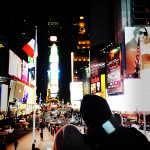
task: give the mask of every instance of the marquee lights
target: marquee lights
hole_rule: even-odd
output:
[[[57,36],[50,36],[50,41],[53,42],[57,42]]]

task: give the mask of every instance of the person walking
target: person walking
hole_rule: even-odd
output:
[[[40,135],[42,142],[43,140],[43,132],[41,132]]]
[[[128,127],[122,126],[122,119],[120,115],[121,114],[113,114],[107,102],[104,98],[94,95],[90,95],[88,94],[84,96],[82,102],[81,100],[80,112],[82,117],[84,121],[87,126],[87,133],[85,136],[85,143],[93,150],[108,150],[112,149],[117,150],[135,150],[139,149],[146,150],[150,150],[150,143],[144,134],[143,134],[135,128],[133,127]]]
[[[15,150],[17,150],[18,142],[19,141],[15,140],[14,143]]]

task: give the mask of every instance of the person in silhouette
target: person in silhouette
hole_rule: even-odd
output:
[[[67,125],[66,125],[61,128],[60,128],[55,137],[53,150],[90,150],[90,148],[86,145],[84,141],[84,137],[80,131],[76,128],[76,126],[69,124]]]
[[[15,150],[17,150],[18,142],[19,141],[15,140],[14,143]]]
[[[81,100],[80,112],[86,125],[87,125],[87,134],[85,139],[85,143],[93,150],[108,150],[112,149],[117,150],[135,150],[139,149],[146,150],[150,149],[150,143],[144,134],[143,134],[135,128],[133,127],[128,127],[122,126],[122,119],[120,115],[121,114],[113,114],[106,100],[103,98],[99,96],[95,95],[90,95],[88,94],[84,96],[82,102]]]

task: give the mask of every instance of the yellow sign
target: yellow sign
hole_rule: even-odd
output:
[[[0,44],[0,48],[4,48],[4,45],[2,44]]]
[[[105,74],[102,74],[101,77],[101,97],[106,98],[106,94],[105,81]]]

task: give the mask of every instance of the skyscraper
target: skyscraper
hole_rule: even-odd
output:
[[[89,62],[89,58],[90,42],[90,38],[88,34],[86,32],[86,27],[85,23],[84,18],[83,16],[80,16],[80,18],[78,26],[78,41],[76,50],[74,52],[74,67],[73,80],[74,82],[83,81],[83,69],[88,66]]]
[[[48,73],[47,93],[47,101],[51,102],[54,101],[59,100],[59,52],[58,47],[59,43],[57,39],[59,39],[61,28],[60,24],[60,20],[59,17],[49,17],[48,20],[48,52],[49,56],[48,69],[47,71]]]

